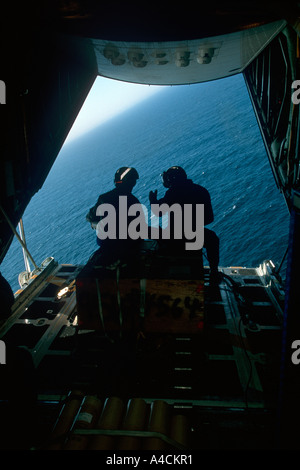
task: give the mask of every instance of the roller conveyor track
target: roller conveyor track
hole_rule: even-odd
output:
[[[34,289],[34,295],[23,304],[19,302],[14,314],[14,319],[2,334],[3,340],[19,346],[24,345],[31,352],[36,370],[38,389],[38,419],[46,436],[56,419],[62,403],[69,391],[75,389],[97,396],[102,400],[115,396],[125,400],[142,397],[149,405],[157,400],[162,400],[188,417],[194,432],[192,441],[205,437],[202,444],[205,448],[213,445],[208,436],[216,434],[216,428],[226,430],[229,416],[235,432],[242,426],[248,428],[255,417],[262,432],[272,427],[273,412],[276,406],[281,337],[282,301],[278,287],[264,266],[257,268],[223,268],[224,277],[217,289],[210,290],[206,283],[205,292],[205,318],[203,330],[194,335],[167,334],[151,333],[137,340],[135,335],[125,334],[120,337],[116,332],[105,336],[99,331],[79,330],[76,324],[76,306],[74,280],[82,267],[56,264],[38,288]],[[34,331],[35,335],[24,335],[24,329]],[[56,294],[69,287],[59,300]],[[220,419],[225,427],[220,426]],[[205,280],[208,274],[205,269]]]

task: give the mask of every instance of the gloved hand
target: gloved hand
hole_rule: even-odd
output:
[[[149,194],[149,198],[150,204],[154,204],[157,203],[157,190],[153,191],[150,191]]]
[[[93,209],[90,209],[86,216],[86,221],[90,223],[91,227],[91,228],[95,230],[97,226],[98,221],[93,212]]]

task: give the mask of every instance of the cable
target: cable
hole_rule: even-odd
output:
[[[35,269],[39,269],[37,265],[31,255],[26,245],[20,237],[12,223],[1,205],[0,203],[0,208],[8,224],[16,237],[22,246],[25,251],[32,262],[35,268]]]
[[[281,269],[283,264],[288,252],[288,247],[287,247],[280,263],[278,269],[274,270],[274,274],[277,275],[279,275],[279,273]]]

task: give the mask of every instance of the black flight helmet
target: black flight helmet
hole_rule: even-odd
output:
[[[114,181],[115,185],[129,186],[133,186],[132,187],[136,184],[136,180],[140,178],[136,169],[132,167],[121,167],[116,171]]]
[[[164,187],[169,188],[172,186],[182,182],[186,180],[188,178],[184,169],[178,166],[172,166],[166,171],[162,173],[162,179]]]

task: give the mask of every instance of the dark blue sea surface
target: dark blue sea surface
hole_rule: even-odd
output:
[[[288,212],[283,198],[276,186],[242,75],[207,83],[185,86],[167,87],[153,96],[63,147],[43,187],[32,199],[23,217],[28,248],[38,265],[48,256],[52,256],[60,263],[85,263],[96,248],[96,236],[85,219],[86,212],[96,201],[99,194],[112,188],[114,173],[120,166],[135,166],[140,176],[133,193],[149,208],[148,194],[150,190],[158,189],[159,198],[164,194],[160,174],[174,164],[182,166],[193,181],[206,187],[211,195],[215,218],[210,228],[216,231],[220,239],[220,266],[258,266],[264,259],[272,259],[278,266],[287,247],[289,219]],[[1,266],[1,271],[16,291],[18,287],[18,274],[25,269],[21,247],[15,238]]]

